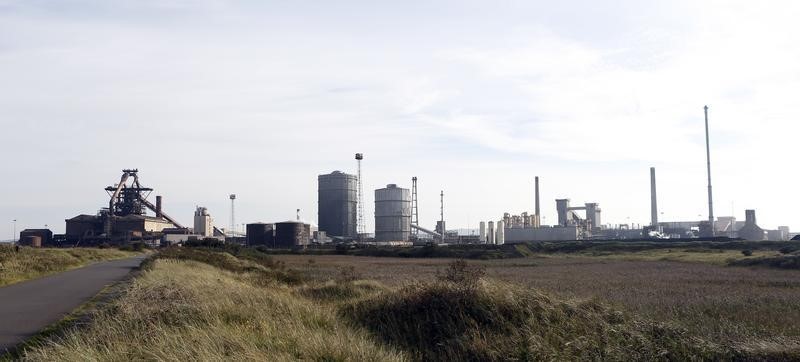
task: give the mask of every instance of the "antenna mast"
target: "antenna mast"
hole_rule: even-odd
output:
[[[440,229],[441,237],[441,242],[443,243],[445,239],[445,232],[446,232],[443,213],[444,208],[443,207],[443,191],[444,190],[440,191],[440,219],[441,225]]]
[[[363,159],[363,153],[355,153],[355,159],[357,160],[358,184],[357,206],[358,210],[357,223],[357,232],[360,236],[365,233],[365,228],[363,216],[363,188],[361,168],[361,162]]]
[[[412,179],[412,206],[411,204],[412,212],[412,225],[419,226],[418,213],[418,207],[417,184],[417,178],[415,175]],[[412,228],[412,235],[418,236],[418,231],[416,228]]]

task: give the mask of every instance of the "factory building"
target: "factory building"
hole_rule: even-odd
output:
[[[19,236],[20,244],[25,245],[26,238],[32,242],[38,238],[39,246],[53,246],[53,234],[51,230],[47,229],[26,229],[21,231]],[[29,246],[35,246],[34,244]],[[28,238],[32,237],[33,239]]]
[[[213,220],[206,207],[198,206],[195,211],[194,216],[194,227],[193,231],[195,235],[202,237],[214,237]]]
[[[764,230],[757,225],[756,220],[755,210],[745,210],[746,217],[745,224],[738,232],[738,237],[746,240],[753,241],[760,241],[765,240],[767,235]]]
[[[375,190],[375,241],[381,242],[388,241],[408,241],[411,233],[411,195],[409,189],[400,188],[394,184],[390,184],[385,188]]]
[[[332,173],[318,176],[318,218],[319,230],[325,231],[327,235],[348,238],[357,238],[357,221],[358,203],[357,199],[358,185],[358,180],[357,176],[344,173],[340,171],[334,171]]]
[[[581,207],[570,207],[570,199],[557,199],[556,204],[559,226],[574,226],[572,225],[585,226],[591,230],[596,230],[600,229],[602,224],[601,217],[601,210],[598,203],[586,203]],[[584,210],[586,215],[585,220],[584,221],[575,211]]]
[[[538,241],[569,241],[582,239],[581,231],[578,226],[573,225],[569,226],[556,226],[554,227],[544,226],[537,228],[505,228],[504,233],[504,242],[508,244]]]

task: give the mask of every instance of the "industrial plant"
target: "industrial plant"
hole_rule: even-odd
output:
[[[184,226],[164,211],[164,197],[156,194],[154,203],[149,199],[154,190],[141,184],[138,169],[124,169],[118,182],[104,188],[108,196],[108,203],[92,214],[81,214],[65,220],[66,228],[65,234],[53,234],[49,229],[26,229],[19,233],[19,244],[37,247],[117,244],[144,242],[154,246],[213,240],[282,249],[300,249],[330,245],[393,246],[467,244],[489,244],[496,245],[542,241],[605,240],[711,240],[725,239],[764,240],[788,240],[793,236],[788,227],[782,226],[775,230],[765,230],[757,225],[755,210],[746,210],[744,222],[732,216],[714,218],[711,178],[711,163],[708,130],[708,107],[704,107],[706,134],[708,220],[672,221],[659,220],[656,168],[650,167],[650,224],[642,226],[602,224],[602,210],[598,202],[572,203],[571,199],[564,197],[555,200],[556,224],[546,226],[542,221],[540,198],[540,180],[537,175],[533,181],[533,212],[505,213],[494,219],[481,221],[467,233],[446,229],[444,191],[439,191],[439,220],[431,228],[419,223],[418,177],[412,175],[410,189],[393,182],[374,190],[374,234],[365,231],[362,168],[364,153],[355,153],[357,171],[353,175],[339,170],[317,175],[318,224],[302,221],[298,210],[297,219],[277,222],[264,221],[247,224],[241,232],[237,231],[234,215],[236,194],[230,194],[230,227],[222,229],[216,227],[207,207],[199,206],[194,210],[192,226]]]

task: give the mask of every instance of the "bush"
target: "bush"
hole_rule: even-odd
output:
[[[458,259],[449,264],[449,266],[439,275],[439,279],[453,284],[464,289],[473,290],[477,287],[481,279],[485,274],[485,268],[478,265],[471,265],[463,259]]]
[[[743,255],[748,257],[753,255],[753,251],[749,249],[744,249],[746,250],[742,250],[741,252]]]

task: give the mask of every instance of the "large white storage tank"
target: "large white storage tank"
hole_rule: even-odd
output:
[[[409,189],[400,188],[394,184],[390,184],[385,188],[375,190],[375,241],[408,241],[411,230],[411,197]]]
[[[484,243],[486,243],[486,223],[483,221],[482,220],[479,224],[479,242]]]
[[[489,221],[488,223],[487,238],[487,244],[495,244],[495,226],[493,221]]]
[[[504,244],[505,236],[504,238],[505,225],[504,221],[498,221],[497,223],[497,227],[495,240],[495,244],[499,245],[503,245]]]

